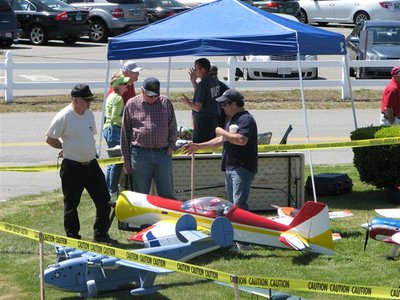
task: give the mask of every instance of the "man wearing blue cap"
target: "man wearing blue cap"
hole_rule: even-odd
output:
[[[221,170],[225,172],[225,186],[227,195],[227,199],[243,209],[248,210],[249,208],[247,202],[249,196],[251,184],[257,172],[258,164],[257,131],[257,126],[255,121],[251,114],[244,109],[244,98],[238,91],[231,89],[224,92],[222,96],[216,99],[217,102],[221,103],[222,107],[226,114],[230,119],[224,128],[218,127],[215,129],[216,137],[206,142],[198,143],[192,143],[184,146],[184,151],[193,153],[200,149],[217,147],[222,145],[223,147]]]

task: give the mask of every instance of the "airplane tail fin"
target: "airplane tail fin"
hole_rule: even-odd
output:
[[[293,248],[300,250],[307,250],[318,253],[327,254],[334,254],[334,247],[329,216],[329,210],[326,204],[318,202],[307,201],[290,224],[291,229],[281,234],[280,241]]]

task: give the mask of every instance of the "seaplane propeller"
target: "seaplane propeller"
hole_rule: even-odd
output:
[[[370,234],[371,228],[371,223],[367,221],[367,223],[363,224],[362,227],[364,227],[366,229],[366,233],[364,245],[364,251],[366,251],[366,249],[368,242]]]

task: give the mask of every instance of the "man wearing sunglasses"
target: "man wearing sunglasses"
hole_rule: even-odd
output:
[[[77,210],[83,190],[86,189],[95,204],[96,210],[96,219],[93,227],[94,231],[94,241],[109,244],[115,244],[119,242],[111,238],[108,233],[110,211],[111,209],[109,205],[110,197],[106,184],[105,177],[96,159],[96,147],[94,135],[96,134],[96,127],[94,115],[90,108],[90,104],[94,97],[88,85],[84,84],[78,84],[71,90],[71,103],[66,107],[56,114],[46,134],[47,137],[46,142],[51,146],[57,149],[62,149],[59,155],[63,160],[61,165],[60,174],[64,199],[64,228],[68,237],[78,239],[82,239],[79,234],[80,228],[80,224]]]
[[[177,149],[175,145],[177,138],[177,128],[176,119],[173,106],[169,98],[160,94],[160,81],[152,76],[144,80],[142,89],[142,93],[129,100],[126,105],[123,114],[123,119],[121,131],[121,150],[124,161],[124,170],[127,175],[132,174],[133,187],[136,192],[150,194],[151,185],[153,178],[159,196],[171,199],[175,199],[173,183],[172,152]]]
[[[230,119],[224,128],[218,126],[215,131],[216,137],[206,142],[198,143],[191,143],[183,147],[186,153],[194,153],[200,149],[211,148],[223,145],[221,170],[225,172],[225,186],[227,195],[227,199],[243,209],[248,210],[249,208],[247,203],[249,196],[251,184],[257,172],[258,164],[257,133],[257,125],[255,120],[249,112],[244,109],[244,98],[238,91],[231,89],[224,92],[222,96],[216,99],[216,101],[222,103],[222,107],[226,114]]]

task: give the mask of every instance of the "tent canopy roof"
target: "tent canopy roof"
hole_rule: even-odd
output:
[[[285,54],[297,53],[304,54],[339,54],[344,55],[346,52],[344,35],[316,28],[266,12],[236,0],[219,0],[195,8],[152,24],[110,39],[108,46],[108,59],[110,60],[181,56],[187,55],[204,56],[252,55]]]

